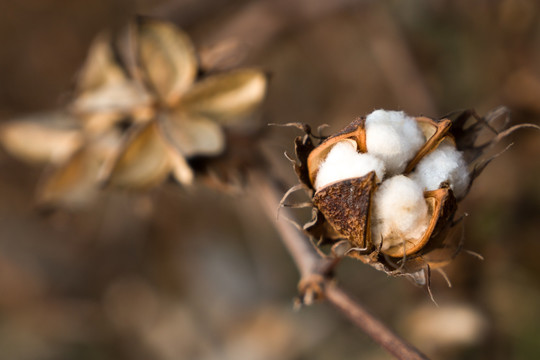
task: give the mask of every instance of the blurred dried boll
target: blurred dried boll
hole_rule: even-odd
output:
[[[302,128],[306,134],[295,140],[297,160],[290,158],[302,185],[291,188],[282,201],[284,207],[287,198],[292,192],[302,188],[308,191],[313,209],[313,219],[302,228],[321,245],[332,244],[332,253],[354,257],[388,274],[405,276],[421,285],[429,285],[430,270],[440,270],[458,254],[462,247],[461,219],[455,219],[457,203],[467,195],[474,180],[494,157],[479,160],[484,153],[516,129],[537,126],[524,123],[508,128],[507,109],[500,108],[481,118],[470,110],[437,120],[424,117],[411,117],[402,112],[379,110],[354,121],[341,131],[329,137],[314,135],[309,126],[301,124],[288,124]],[[491,132],[490,140],[480,145],[476,142],[483,129]],[[504,118],[503,131],[496,131],[493,126],[496,120]]]
[[[174,25],[163,21],[139,18],[127,27],[121,35],[114,37],[106,32],[98,36],[91,47],[86,61],[78,76],[72,101],[60,110],[10,122],[3,126],[0,133],[0,141],[12,155],[32,163],[48,163],[52,165],[38,188],[38,203],[47,205],[81,206],[92,200],[102,185],[132,189],[147,189],[161,183],[170,175],[183,185],[191,184],[195,174],[190,159],[209,159],[206,164],[197,167],[208,172],[208,163],[218,171],[230,168],[219,163],[239,160],[231,159],[230,138],[243,134],[250,139],[260,126],[254,126],[252,121],[266,94],[268,77],[259,69],[239,69],[201,77],[196,51],[188,36]],[[241,171],[239,164],[232,170]],[[221,177],[232,178],[226,172]]]

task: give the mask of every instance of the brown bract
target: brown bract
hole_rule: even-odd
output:
[[[348,239],[353,247],[362,248],[367,248],[371,242],[371,232],[369,216],[365,216],[370,213],[373,194],[377,186],[375,178],[375,173],[371,172],[363,177],[344,180],[327,186],[316,192],[313,197],[313,203],[316,208],[320,210],[333,228]]]
[[[325,140],[310,153],[308,157],[307,163],[310,181],[313,185],[318,169],[328,154],[332,147],[332,146],[341,141],[346,140],[354,141],[357,145],[358,152],[367,152],[366,137],[364,126],[365,126],[365,118],[362,117],[355,120],[342,130]]]
[[[300,128],[306,133],[295,140],[297,160],[291,159],[294,168],[303,187],[312,199],[313,211],[312,219],[303,226],[304,231],[314,238],[319,246],[330,244],[334,255],[344,254],[358,259],[380,270],[392,275],[404,275],[420,285],[428,285],[430,269],[439,269],[450,262],[461,251],[463,238],[460,219],[455,219],[458,201],[447,184],[442,183],[439,189],[424,192],[424,198],[428,207],[429,224],[423,235],[415,239],[403,239],[400,244],[382,248],[383,241],[373,241],[371,232],[372,222],[372,198],[378,187],[374,171],[362,177],[343,180],[325,186],[318,190],[314,188],[315,179],[319,168],[334,145],[341,141],[355,141],[359,152],[366,152],[365,118],[358,118],[342,130],[329,137],[314,136],[309,126],[302,124],[288,124]],[[532,126],[525,124],[508,127],[507,110],[500,107],[483,117],[479,117],[472,111],[459,112],[440,119],[432,119],[425,117],[415,118],[426,139],[425,143],[407,165],[404,176],[413,171],[420,160],[444,142],[449,142],[462,152],[469,166],[470,174],[470,182],[467,189],[467,193],[473,181],[496,155],[485,159],[479,158],[501,140],[517,129]],[[477,144],[478,135],[486,129],[493,135],[484,144]],[[501,118],[505,118],[500,130],[494,130],[494,123]],[[281,203],[285,204],[289,191]]]

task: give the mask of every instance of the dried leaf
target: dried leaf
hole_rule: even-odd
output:
[[[162,182],[170,171],[171,167],[169,151],[155,122],[151,122],[135,129],[129,134],[126,142],[119,152],[118,156],[107,164],[103,177],[108,185],[130,188],[148,188]]]
[[[86,205],[96,198],[98,191],[97,181],[100,168],[102,164],[102,160],[92,152],[89,148],[85,147],[77,152],[65,163],[51,170],[38,187],[38,204],[42,206],[59,205],[70,207],[80,207]]]
[[[172,24],[153,20],[142,20],[138,28],[138,51],[141,65],[151,85],[161,100],[169,105],[176,103],[181,96],[192,84],[196,76],[197,70],[197,62],[195,50],[187,34],[180,30]]]
[[[77,119],[63,112],[52,112],[16,120],[4,124],[0,129],[0,140],[3,146],[14,156],[31,163],[42,163],[46,162],[59,163],[66,159],[81,146],[83,139]]]
[[[94,42],[89,52],[86,62],[79,75],[77,85],[77,96],[72,105],[75,111],[84,113],[89,112],[93,112],[128,111],[135,107],[140,107],[148,105],[151,101],[151,97],[144,89],[141,85],[129,78],[116,60],[113,52],[109,35],[104,33],[99,36]]]
[[[125,73],[115,60],[113,51],[111,47],[111,40],[108,33],[101,33],[93,42],[88,53],[86,61],[79,73],[77,81],[77,86],[78,92],[83,92],[92,91],[102,87],[107,84],[122,82],[126,77]]]
[[[150,106],[152,99],[148,93],[139,85],[133,81],[127,79],[124,81],[104,84],[104,86],[95,90],[82,93],[75,99],[72,105],[74,111],[81,113],[96,112],[118,112],[122,114],[129,113],[135,109]]]
[[[187,112],[200,114],[225,124],[234,124],[239,122],[255,110],[256,107],[260,105],[266,93],[267,83],[267,79],[264,73],[258,70],[252,69],[242,69],[209,77],[195,84],[183,97],[180,104],[181,109]]]
[[[101,133],[99,137],[88,139],[86,143],[65,162],[49,170],[49,174],[45,176],[38,188],[38,192],[37,196],[39,205],[61,205],[67,207],[79,207],[90,204],[97,196],[99,188],[101,174],[106,163],[116,156],[121,142],[121,130],[114,129],[109,131]]]
[[[224,151],[225,145],[225,137],[222,129],[216,122],[207,118],[193,114],[182,113],[177,111],[160,115],[162,116],[157,119],[165,137],[183,156],[188,157],[199,155],[207,156],[216,155]]]

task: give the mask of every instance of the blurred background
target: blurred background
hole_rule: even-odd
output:
[[[227,195],[198,185],[188,191],[170,183],[144,194],[104,192],[94,206],[76,211],[61,210],[44,216],[34,208],[34,189],[44,170],[17,161],[0,151],[0,360],[69,359],[386,359],[391,357],[324,303],[294,313],[292,307],[298,274],[270,221],[263,216],[255,194]],[[114,0],[76,1],[62,0],[0,1],[0,121],[64,105],[92,38],[103,28],[119,28],[136,13],[169,19],[187,31],[208,62],[219,49],[226,54],[214,67],[260,66],[272,75],[262,123],[306,122],[314,126],[327,123],[333,132],[357,117],[378,108],[403,110],[412,115],[441,116],[456,109],[475,108],[480,115],[502,104],[511,108],[513,123],[540,123],[540,3],[526,0],[337,1]],[[432,286],[438,309],[426,293],[403,279],[389,277],[353,260],[345,260],[337,270],[340,283],[392,327],[434,359],[540,359],[540,250],[540,134],[523,130],[508,139],[516,144],[487,168],[459,209],[466,214],[466,248],[484,255],[484,262],[463,253],[446,269],[454,287],[448,288],[443,278],[434,273]],[[293,185],[296,181],[287,161],[281,158],[299,132],[288,128],[270,128],[264,149],[276,159],[271,170]]]

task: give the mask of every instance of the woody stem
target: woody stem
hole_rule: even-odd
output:
[[[387,351],[398,359],[424,360],[428,358],[412,345],[400,337],[368,311],[359,303],[353,299],[343,290],[337,286],[327,273],[329,259],[322,257],[307,238],[303,234],[283,218],[290,216],[288,209],[283,209],[283,216],[276,220],[276,215],[281,196],[281,192],[273,181],[266,176],[254,174],[251,184],[261,202],[261,206],[266,214],[274,223],[276,228],[279,233],[284,244],[291,255],[300,272],[303,289],[309,288],[316,289],[321,292],[318,296],[329,302],[351,321]]]

